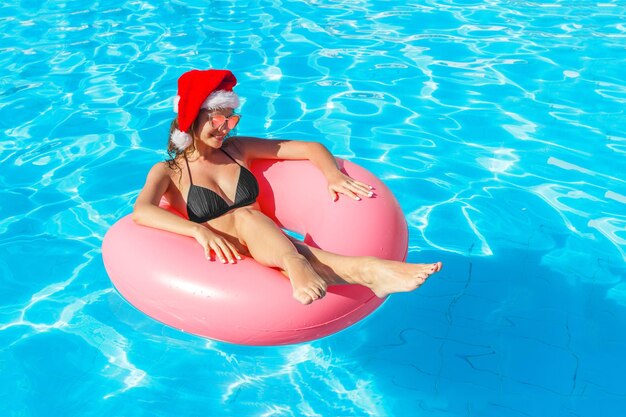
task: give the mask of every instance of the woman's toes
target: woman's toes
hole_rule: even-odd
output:
[[[323,298],[326,293],[326,289],[322,287],[316,289],[316,292],[319,297],[319,298]]]
[[[312,299],[314,301],[323,298],[326,292],[324,288],[318,287],[307,288],[307,292]]]
[[[313,302],[313,298],[306,291],[302,290],[298,290],[293,293],[294,300],[295,299],[299,302],[305,305],[307,305]]]
[[[429,271],[431,274],[434,273],[438,272],[441,270],[442,264],[441,262],[437,262],[432,264],[431,263]]]
[[[315,289],[311,288],[307,288],[306,291],[312,302],[320,298],[320,296],[316,291]]]

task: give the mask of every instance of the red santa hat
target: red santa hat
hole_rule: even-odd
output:
[[[178,129],[175,129],[171,136],[172,144],[181,151],[187,148],[192,142],[191,136],[188,132],[192,124],[201,109],[237,108],[239,104],[238,96],[232,90],[237,81],[234,75],[229,70],[193,70],[183,74],[178,81],[178,94],[174,100],[174,110],[178,115]]]

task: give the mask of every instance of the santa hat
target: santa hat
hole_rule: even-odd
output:
[[[174,110],[178,115],[178,129],[175,129],[171,136],[171,140],[175,147],[181,151],[187,148],[192,142],[191,136],[188,132],[193,122],[201,109],[237,108],[239,104],[238,96],[232,90],[237,81],[234,75],[228,70],[193,70],[183,74],[178,81],[178,94],[174,100]]]

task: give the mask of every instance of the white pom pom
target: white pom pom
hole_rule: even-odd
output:
[[[173,109],[174,113],[178,113],[179,109],[179,106],[180,96],[178,95],[174,97],[173,102]]]
[[[218,90],[211,93],[205,100],[202,104],[201,108],[210,110],[215,109],[231,108],[233,109],[239,107],[239,99],[236,93],[229,91],[222,90]]]
[[[175,129],[171,136],[171,141],[176,148],[180,151],[183,151],[190,146],[192,142],[192,138],[188,133]]]

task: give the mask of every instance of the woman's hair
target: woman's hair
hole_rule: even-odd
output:
[[[187,148],[183,150],[178,149],[172,142],[172,135],[174,132],[174,130],[179,128],[178,121],[178,117],[175,117],[171,123],[169,131],[167,147],[168,158],[165,161],[170,169],[178,171],[181,169],[178,163],[178,157],[187,153],[193,152],[195,149],[195,145],[193,140]],[[195,140],[195,135],[196,125],[198,118],[196,118],[189,129],[189,133]]]
[[[173,170],[178,171],[181,169],[178,163],[178,158],[183,155],[191,153],[195,150],[195,138],[197,126],[200,119],[200,113],[198,115],[190,127],[188,132],[192,138],[192,142],[186,149],[182,150],[178,149],[173,143],[171,139],[175,129],[179,129],[178,121],[178,117],[174,118],[170,126],[168,138],[167,149],[168,157],[165,161],[168,167]],[[236,135],[236,129],[232,129],[226,136],[226,138]]]

